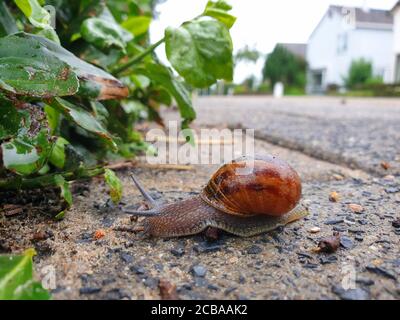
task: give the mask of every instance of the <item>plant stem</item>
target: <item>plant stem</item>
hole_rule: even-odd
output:
[[[66,181],[70,181],[80,179],[90,178],[96,176],[100,175],[104,173],[104,168],[92,168],[88,169],[86,168],[82,168],[75,172],[71,172],[57,173],[26,179],[19,176],[17,177],[6,179],[0,179],[0,190],[9,190],[30,189],[51,186],[56,186],[55,177],[57,175],[62,175]]]
[[[165,41],[165,38],[162,38],[162,39],[153,44],[144,50],[144,51],[137,55],[133,57],[125,63],[120,66],[115,68],[111,70],[112,74],[116,76],[130,67],[135,64],[141,61],[144,57],[152,52],[160,45]]]

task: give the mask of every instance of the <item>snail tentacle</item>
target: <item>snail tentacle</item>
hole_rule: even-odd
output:
[[[156,207],[158,203],[157,202],[156,200],[152,198],[150,194],[144,189],[140,183],[132,173],[131,176],[131,177],[134,183],[138,189],[141,193],[144,198],[154,207]]]
[[[130,214],[138,216],[157,216],[161,215],[161,212],[156,208],[155,208],[148,210],[134,210],[123,208],[121,208],[122,211],[127,214]]]

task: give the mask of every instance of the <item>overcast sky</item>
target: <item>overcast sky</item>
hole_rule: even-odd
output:
[[[278,0],[228,0],[233,7],[232,14],[236,16],[237,20],[231,31],[235,51],[247,45],[255,48],[264,53],[270,52],[277,42],[284,42],[305,43],[313,30],[320,20],[330,4],[361,7],[365,5],[371,8],[391,9],[398,0]],[[158,6],[159,18],[153,24],[151,28],[151,36],[153,43],[163,37],[164,29],[169,26],[179,26],[183,21],[188,20],[202,12],[208,0],[168,0]],[[235,69],[235,82],[240,82],[252,73],[259,77],[263,62],[261,60],[255,65],[242,63]],[[166,63],[164,45],[156,51],[160,58]]]

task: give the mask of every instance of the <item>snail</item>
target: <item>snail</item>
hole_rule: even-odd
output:
[[[125,213],[141,216],[146,216],[143,227],[144,236],[165,237],[175,237],[193,235],[201,232],[210,226],[238,236],[247,237],[270,231],[302,218],[308,214],[307,209],[299,203],[301,196],[301,181],[299,175],[284,161],[272,156],[242,157],[224,165],[215,172],[201,193],[184,200],[168,204],[160,204],[151,197],[143,188],[134,176],[131,177],[141,193],[153,208],[143,211],[123,209]]]

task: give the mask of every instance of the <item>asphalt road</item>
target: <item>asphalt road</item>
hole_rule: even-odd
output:
[[[225,123],[231,127],[239,126],[256,129],[256,135],[270,142],[301,151],[314,157],[360,169],[369,172],[383,175],[388,174],[400,174],[400,99],[352,99],[317,97],[294,97],[278,99],[260,96],[261,97],[200,97],[195,101],[198,117],[196,122],[199,126]]]

